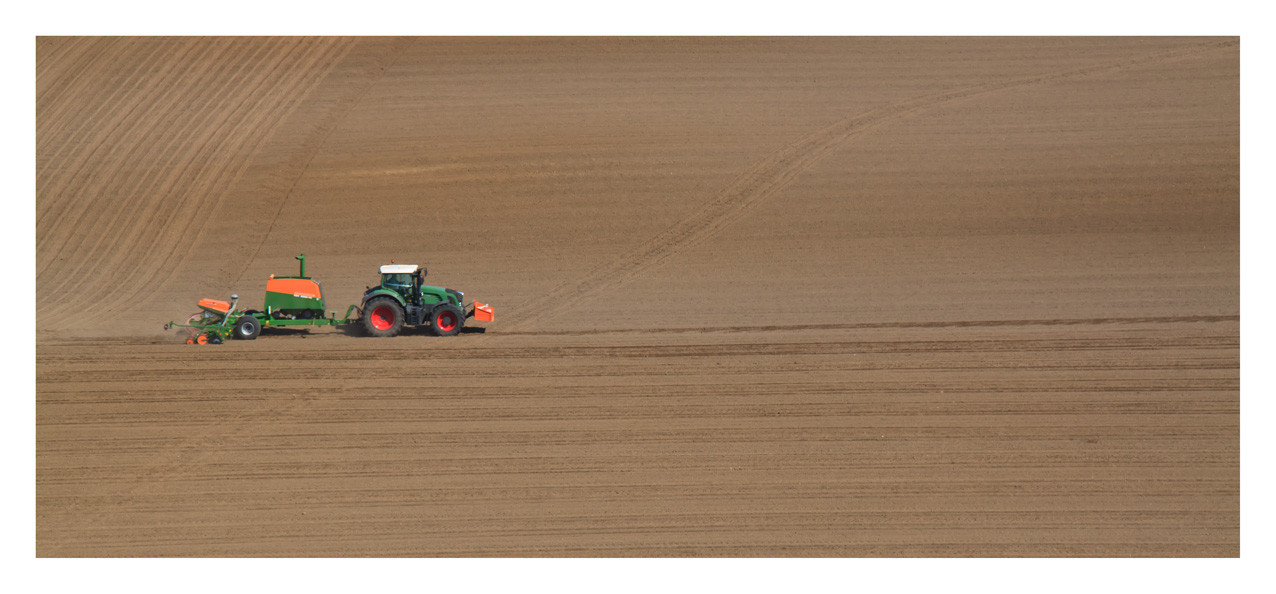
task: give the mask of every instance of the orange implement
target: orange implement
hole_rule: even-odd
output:
[[[196,342],[201,345],[207,344],[208,340],[207,336],[202,334],[197,337]]]
[[[202,308],[220,313],[227,313],[230,308],[230,304],[226,302],[207,298],[199,301],[198,306]]]
[[[494,321],[494,309],[489,305],[478,302],[474,302],[473,316],[475,320],[489,322]]]

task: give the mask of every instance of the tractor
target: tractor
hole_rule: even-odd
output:
[[[462,292],[447,288],[425,285],[424,278],[428,273],[425,268],[415,265],[395,264],[393,260],[391,264],[380,267],[381,285],[367,288],[362,299],[362,324],[368,335],[379,337],[390,337],[398,335],[404,326],[426,326],[435,336],[454,336],[460,332],[466,320],[471,317],[481,321],[493,321],[494,313],[490,306],[476,302],[467,308]]]
[[[426,286],[422,282],[426,273],[424,266],[391,264],[381,267],[381,284],[365,291],[361,307],[350,305],[343,319],[327,313],[321,283],[305,275],[305,254],[295,257],[301,262],[298,276],[271,276],[267,281],[264,310],[238,310],[239,296],[234,294],[230,303],[206,298],[198,302],[201,311],[189,317],[184,325],[169,321],[165,328],[186,328],[188,344],[219,344],[227,338],[250,340],[257,338],[263,327],[361,324],[370,336],[389,337],[399,334],[404,325],[426,326],[437,336],[457,335],[468,318],[489,322],[495,320],[492,306],[477,302],[465,304],[461,292],[446,288]]]

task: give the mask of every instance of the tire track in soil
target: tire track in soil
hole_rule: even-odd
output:
[[[239,49],[232,43],[227,49],[248,50],[256,59],[233,69],[234,60],[212,60],[213,79],[231,77],[244,85],[223,85],[223,92],[206,97],[204,107],[226,102],[225,91],[240,86],[246,87],[235,95],[227,110],[204,110],[202,118],[186,119],[186,125],[176,132],[178,140],[206,126],[196,124],[215,116],[220,123],[193,145],[196,149],[169,155],[167,159],[184,158],[176,176],[133,179],[129,194],[168,196],[181,186],[204,189],[191,204],[176,205],[171,199],[151,206],[150,210],[173,204],[157,216],[148,217],[148,224],[128,226],[107,225],[107,230],[96,235],[96,242],[114,236],[110,244],[118,246],[121,233],[129,239],[123,243],[144,250],[143,260],[151,261],[149,266],[136,265],[107,279],[112,285],[133,289],[127,295],[117,291],[108,296],[106,307],[118,307],[164,283],[188,255],[208,219],[202,213],[215,208],[224,200],[226,191],[242,176],[252,157],[287,116],[353,47],[351,43],[307,43],[303,40],[287,44],[286,49],[272,52],[271,44],[255,44]],[[74,294],[43,300],[37,309],[54,313],[73,305]],[[126,250],[117,249],[104,255],[111,270],[117,270]],[[112,178],[107,186],[114,186],[131,180]],[[103,263],[86,258],[78,267]],[[164,242],[172,246],[166,253],[157,250]],[[198,91],[203,85],[183,85]],[[166,102],[156,101],[149,109]],[[261,68],[265,59],[269,68]]]
[[[344,94],[337,98],[328,100],[335,105],[326,111],[326,115],[306,124],[314,133],[308,135],[300,147],[309,152],[301,168],[303,172],[318,151],[318,146],[312,152],[308,147],[317,142],[322,146],[338,124],[347,117],[349,110],[343,110],[343,105],[350,100]],[[274,122],[274,129],[285,126],[294,119],[293,112],[298,109],[303,109],[311,94],[322,93],[326,81],[337,66],[358,53],[362,39],[352,43],[345,47],[339,56],[328,61],[328,65],[309,87],[303,96],[299,96],[291,105],[288,113],[283,115]],[[206,239],[207,227],[201,224],[195,234],[195,239],[185,246],[185,251],[177,263],[166,268],[162,274],[154,277],[154,288],[158,290],[164,287],[178,275],[181,266],[194,248]],[[242,180],[251,162],[245,162],[236,173],[234,180],[224,185],[222,196]],[[272,134],[261,137],[257,145],[253,150],[254,154],[271,141]],[[399,52],[383,67],[376,80],[384,76],[384,70],[404,52]],[[148,291],[140,289],[123,301],[141,298]],[[238,277],[242,276],[255,257],[247,259],[244,268],[238,272]],[[269,223],[272,228],[283,207],[282,203]],[[221,209],[227,201],[220,198],[214,208]],[[289,157],[286,167],[293,167],[294,157]],[[406,43],[408,38],[398,38],[397,43]],[[243,239],[244,244],[251,243],[251,236]],[[263,242],[269,231],[263,233]],[[394,52],[386,52],[387,56]],[[359,93],[358,97],[362,97],[363,93]]]
[[[104,226],[89,217],[98,216],[94,211],[123,201],[123,208],[133,208],[155,198],[147,195],[129,202],[111,192],[119,189],[117,180],[139,168],[138,164],[169,163],[184,152],[171,148],[192,128],[191,117],[183,121],[175,117],[184,107],[193,105],[205,88],[212,86],[231,87],[223,81],[204,81],[211,68],[223,73],[232,63],[226,57],[233,43],[201,47],[199,40],[191,40],[176,50],[157,42],[118,53],[139,64],[127,76],[118,75],[87,85],[90,89],[105,85],[112,89],[111,95],[96,98],[90,105],[66,113],[53,129],[80,124],[80,134],[56,144],[56,151],[44,161],[48,168],[37,181],[41,202],[37,220],[38,229],[42,224],[48,229],[37,238],[37,251],[63,257],[78,246],[66,247],[72,239],[83,241],[83,235]],[[73,223],[61,220],[79,201],[99,202],[78,210],[78,220]],[[75,169],[61,175],[56,168],[65,164]],[[37,275],[42,274],[50,263],[38,263]],[[43,135],[41,139],[53,143],[58,139],[52,135]],[[80,230],[86,220],[94,224]],[[139,146],[145,146],[147,152],[139,152]],[[82,96],[86,91],[77,91],[75,96]]]
[[[205,170],[219,151],[239,138],[229,131],[223,134],[223,129],[248,100],[261,94],[266,81],[262,66],[273,60],[286,61],[303,45],[296,42],[279,54],[272,56],[274,48],[263,44],[253,48],[246,60],[231,42],[224,49],[233,53],[221,54],[196,76],[189,69],[182,75],[194,78],[187,84],[175,85],[185,93],[170,99],[166,96],[152,102],[147,111],[160,108],[156,116],[140,118],[151,123],[149,128],[133,132],[133,138],[163,138],[166,142],[137,143],[128,151],[115,151],[117,160],[160,164],[157,170],[177,172],[173,175],[137,175],[123,167],[115,167],[103,187],[116,189],[121,197],[135,197],[104,215],[85,208],[70,236],[78,240],[75,245],[58,249],[72,263],[46,291],[58,296],[40,305],[52,309],[76,296],[75,292],[63,290],[71,283],[77,283],[88,267],[130,271],[123,261],[137,259],[137,244],[147,237],[158,238],[169,225],[172,214],[190,205],[165,199],[179,183],[190,191],[197,210],[208,194]],[[163,122],[170,120],[180,105],[195,105],[196,117],[185,118],[179,129],[160,132]],[[235,109],[216,108],[233,101]],[[105,254],[101,259],[90,258],[90,254]],[[214,93],[204,92],[209,87],[219,89]],[[148,250],[142,250],[143,258],[150,255]]]
[[[245,109],[236,127],[265,131],[256,135],[255,140],[244,140],[242,153],[251,156],[237,161],[225,158],[221,159],[219,173],[209,176],[215,181],[206,196],[214,199],[209,203],[185,210],[185,228],[177,237],[191,237],[186,241],[161,241],[157,233],[145,250],[149,254],[160,254],[161,264],[147,269],[149,273],[142,282],[131,283],[136,289],[131,293],[117,293],[116,298],[110,305],[120,307],[156,289],[160,288],[182,268],[182,264],[203,236],[207,219],[199,216],[199,212],[216,212],[224,200],[228,192],[242,177],[252,162],[252,158],[269,140],[273,133],[331,71],[352,48],[353,44],[332,47],[306,57],[307,64],[291,66],[298,72],[320,74],[294,78],[288,86],[277,85],[271,94],[279,98],[267,109]],[[161,251],[162,245],[170,245],[166,254]],[[328,68],[317,68],[321,63],[328,63]],[[267,115],[274,116],[267,122],[262,120]],[[276,70],[283,68],[281,64],[276,66]]]
[[[158,42],[143,56],[132,54],[136,66],[128,76],[108,78],[112,91],[108,96],[97,96],[97,106],[75,109],[74,101],[69,99],[46,109],[38,105],[37,127],[37,229],[48,226],[44,234],[37,233],[37,254],[44,250],[54,255],[62,249],[45,248],[47,241],[59,239],[59,232],[70,233],[68,226],[45,222],[47,217],[61,217],[71,206],[67,204],[83,194],[83,188],[94,186],[90,182],[104,171],[112,171],[121,155],[108,149],[106,143],[131,121],[146,121],[159,103],[153,98],[172,93],[172,85],[160,87],[161,82],[169,78],[194,50],[194,44],[184,44],[179,51],[171,49],[165,59],[155,59],[156,55],[163,54],[165,47]],[[64,138],[45,133],[45,130],[59,130],[72,127],[77,120],[95,122],[94,126],[80,126],[78,131]],[[103,85],[95,79],[104,77],[109,68],[99,68],[104,73],[81,85],[90,88]],[[84,90],[75,89],[66,92],[73,97],[83,96]],[[48,265],[37,261],[37,275]],[[147,108],[142,108],[143,101],[148,97],[152,100]],[[63,170],[54,169],[64,164]]]
[[[37,270],[37,278],[51,265],[55,256],[63,257],[79,270],[85,263],[76,256],[85,251],[90,255],[101,253],[97,244],[91,250],[84,246],[102,234],[120,231],[118,221],[129,221],[135,209],[153,209],[156,198],[151,192],[159,176],[143,176],[132,172],[129,162],[153,163],[168,168],[177,158],[185,157],[188,164],[195,158],[189,137],[207,119],[226,115],[208,107],[232,91],[234,79],[224,80],[223,74],[233,62],[233,43],[216,46],[213,54],[207,47],[203,56],[198,55],[199,44],[192,42],[176,57],[163,55],[162,48],[152,48],[146,60],[155,60],[160,66],[154,69],[140,69],[150,75],[138,80],[136,90],[122,98],[127,108],[114,109],[114,122],[96,135],[96,141],[87,155],[78,158],[78,170],[70,176],[60,176],[41,191],[55,196],[74,187],[107,195],[111,189],[126,196],[136,192],[146,192],[113,208],[111,200],[81,208],[75,221],[54,220],[41,235],[37,249],[44,247],[49,256],[44,269]],[[207,97],[200,108],[201,116],[185,118],[183,125],[164,130],[165,126],[175,121],[174,113],[195,102],[202,93]],[[59,217],[73,205],[48,211],[50,216]],[[205,94],[206,87],[219,82],[220,92]],[[101,102],[96,111],[116,102],[113,97]],[[64,269],[63,274],[54,281],[59,287],[67,282]],[[253,51],[253,55],[264,54],[268,48],[262,44]],[[42,242],[57,240],[61,231],[61,244],[44,246]],[[52,301],[42,300],[41,307],[55,305],[59,296]],[[163,89],[152,94],[145,90],[157,87]],[[82,180],[76,183],[81,171],[88,171]],[[111,207],[106,215],[99,212],[104,207]],[[250,67],[254,64],[241,65],[240,71]],[[131,227],[145,226],[145,220]],[[119,219],[126,212],[130,217]]]
[[[326,144],[332,134],[347,118],[359,104],[371,89],[384,79],[385,73],[391,69],[413,44],[416,38],[409,38],[403,43],[403,47],[381,71],[379,75],[366,86],[331,125],[321,139],[310,153],[281,201],[266,230],[250,257],[246,259],[242,268],[231,285],[238,284],[257,257],[268,238],[285,206],[315,157]]]
[[[215,424],[184,438],[180,446],[163,450],[151,461],[145,464],[129,481],[114,488],[99,487],[94,496],[106,501],[122,501],[144,496],[157,488],[161,488],[168,477],[178,476],[185,470],[199,466],[218,452],[221,445],[265,424],[286,420],[308,404],[308,398],[295,397],[285,401],[267,399],[257,400],[239,412],[243,415],[248,415],[245,422]],[[94,514],[81,524],[84,531],[89,532],[104,522],[106,518],[100,514]]]
[[[851,138],[860,136],[884,125],[945,104],[1030,86],[1051,83],[1236,47],[1240,41],[1228,40],[1161,52],[1111,63],[993,83],[985,83],[908,100],[851,116],[810,133],[753,165],[692,215],[616,260],[593,270],[582,278],[559,286],[510,314],[511,321],[504,327],[513,332],[527,332],[538,320],[559,314],[602,292],[622,285],[701,243],[743,216],[751,207],[775,194],[824,156]]]
[[[1235,459],[1224,430],[1238,414],[1235,374],[1200,377],[1202,371],[1177,367],[1200,356],[1165,347],[1239,347],[1235,336],[1077,337],[1065,327],[1052,343],[1091,342],[1102,350],[1050,369],[1085,369],[1084,375],[1044,376],[1022,364],[1043,360],[1018,347],[1042,341],[1003,337],[999,362],[980,357],[947,360],[958,370],[1013,369],[1024,375],[984,374],[939,380],[899,358],[866,362],[884,377],[843,376],[805,382],[689,381],[674,394],[649,386],[609,381],[605,397],[594,382],[557,381],[518,388],[493,384],[486,392],[437,388],[422,394],[417,383],[388,389],[363,382],[296,398],[295,390],[362,377],[370,370],[403,371],[396,358],[336,370],[328,363],[351,354],[344,350],[291,353],[309,371],[335,370],[333,378],[305,374],[256,392],[202,380],[260,364],[252,351],[209,352],[213,361],[179,348],[109,354],[77,347],[42,351],[42,371],[68,361],[77,373],[42,375],[42,447],[40,555],[387,555],[536,554],[560,550],[549,538],[625,554],[667,555],[687,539],[703,539],[702,548],[755,539],[763,553],[794,531],[829,531],[829,541],[809,545],[812,555],[857,545],[838,531],[901,530],[898,554],[935,544],[938,530],[952,552],[987,554],[992,545],[1021,554],[1020,532],[1037,544],[1069,536],[1072,546],[1148,555],[1147,538],[1184,538],[1173,554],[1234,554],[1235,511],[1226,502],[1235,485],[1227,475],[1180,476],[1181,468],[1227,468]],[[585,361],[561,361],[562,369],[582,367],[584,377],[620,378],[633,371],[612,363],[644,356],[643,350],[680,351],[688,345],[655,345],[612,349],[575,346]],[[184,358],[200,367],[185,398],[164,397],[160,378],[175,366],[151,364]],[[116,402],[73,387],[123,370],[155,384],[106,387]],[[650,361],[641,375],[686,378],[688,368]],[[731,345],[692,345],[700,355],[740,355]],[[114,437],[135,426],[168,429],[121,442]],[[820,344],[759,345],[794,353],[818,351]],[[475,370],[526,378],[533,367]],[[828,480],[849,472],[869,473],[884,480]],[[1171,375],[1138,373],[1150,364],[1178,370]],[[1168,504],[1148,504],[1146,496],[1175,498]],[[882,505],[847,509],[848,499]],[[1019,505],[1006,510],[1004,498],[1012,491]],[[1135,540],[1110,542],[1122,530]],[[777,371],[800,372],[781,360]],[[159,389],[139,399],[138,387]],[[447,380],[440,365],[429,376]],[[701,366],[696,374],[722,374]],[[1103,367],[1114,356],[1123,364]]]
[[[533,335],[545,336],[647,335],[652,334],[703,334],[839,330],[914,329],[1034,326],[1132,325],[1139,324],[1180,324],[1240,322],[1240,315],[1218,315],[1214,316],[1190,316],[1046,319],[900,322],[800,324],[781,325],[688,327],[544,331],[524,331],[502,332],[503,336]],[[169,340],[130,338],[85,338],[65,337],[44,341],[50,346],[91,345],[101,346],[124,345],[171,345]],[[304,339],[321,341],[340,337],[333,335],[307,335]],[[347,349],[347,352],[368,352],[389,353],[392,351],[356,349]],[[301,337],[272,335],[272,340],[288,340]],[[280,353],[275,355],[287,358],[287,354]],[[448,351],[438,355],[447,358]]]
[[[74,38],[65,42],[66,46],[62,50],[37,48],[37,106],[48,105],[52,102],[59,108],[55,111],[42,113],[46,126],[49,122],[62,123],[57,115],[72,108],[73,102],[58,102],[57,98],[64,96],[77,96],[76,88],[83,84],[86,77],[99,76],[104,72],[97,64],[108,53],[102,47],[116,42],[108,38]],[[47,128],[37,123],[37,148],[44,144],[45,138],[40,132]],[[59,43],[55,42],[45,46],[55,48]],[[144,66],[145,60],[138,62],[138,68]],[[60,130],[61,126],[53,126],[51,130]]]
[[[950,321],[804,324],[743,326],[717,326],[670,328],[545,331],[503,331],[501,335],[580,336],[615,334],[677,334],[690,333],[697,334],[821,330],[846,330],[928,328],[956,328],[979,327],[1137,324],[1196,323],[1240,322],[1240,315],[1219,315],[1215,316],[1183,316],[1104,318],[1046,319],[962,321]]]
[[[446,365],[477,361],[489,361],[513,364],[590,360],[595,358],[641,360],[651,365],[699,365],[695,360],[722,357],[750,357],[750,373],[763,375],[779,370],[817,370],[825,361],[800,362],[807,357],[842,357],[841,367],[871,365],[872,361],[852,362],[843,358],[849,355],[1002,356],[1040,354],[1030,363],[1020,361],[1015,369],[1060,370],[1118,370],[1130,365],[1105,359],[1078,364],[1070,358],[1084,358],[1105,350],[1125,353],[1190,350],[1215,354],[1189,362],[1141,361],[1137,369],[1211,370],[1234,369],[1234,361],[1216,353],[1236,350],[1240,343],[1234,335],[1192,334],[1181,336],[1098,336],[1090,338],[982,338],[800,341],[794,342],[711,342],[680,344],[601,345],[575,344],[494,347],[488,345],[434,352],[429,357],[435,365],[423,367],[409,365],[422,359],[414,350],[350,349],[272,353],[273,366],[244,365],[253,361],[254,353],[230,351],[202,354],[197,368],[188,366],[190,351],[144,349],[134,356],[103,359],[79,353],[69,360],[50,354],[40,354],[37,380],[46,386],[45,396],[55,383],[76,384],[75,390],[112,390],[114,385],[135,383],[138,373],[162,375],[170,369],[183,368],[188,381],[208,383],[310,380],[321,382],[342,378],[365,365],[394,365],[398,379],[431,378],[490,378],[496,366]],[[892,369],[950,370],[952,364],[927,359],[896,365]],[[605,376],[663,375],[650,369],[606,368]],[[542,374],[557,377],[587,377],[591,375],[569,367]],[[799,361],[780,361],[773,370],[756,357],[798,357]],[[962,361],[963,368],[1000,369],[995,363]],[[1141,378],[1148,386],[1159,385],[1157,378]],[[67,345],[51,350],[87,348],[81,345]],[[792,383],[781,383],[785,389],[794,389]],[[256,394],[242,399],[257,401]]]

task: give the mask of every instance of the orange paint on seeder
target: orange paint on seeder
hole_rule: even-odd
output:
[[[321,291],[319,285],[315,281],[307,279],[281,278],[273,278],[267,281],[266,291],[288,295],[313,299],[319,299],[321,296]]]
[[[218,313],[224,314],[228,312],[230,308],[230,304],[223,301],[206,298],[198,302],[199,307]]]

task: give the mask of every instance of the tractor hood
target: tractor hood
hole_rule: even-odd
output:
[[[463,306],[463,293],[448,288],[433,286],[427,286],[421,286],[422,301],[427,304],[434,303],[451,303],[459,307]]]
[[[459,304],[463,302],[463,293],[458,291],[442,287],[422,285],[421,289],[422,293],[436,295],[443,299],[447,299],[447,295],[451,295],[455,301]]]

